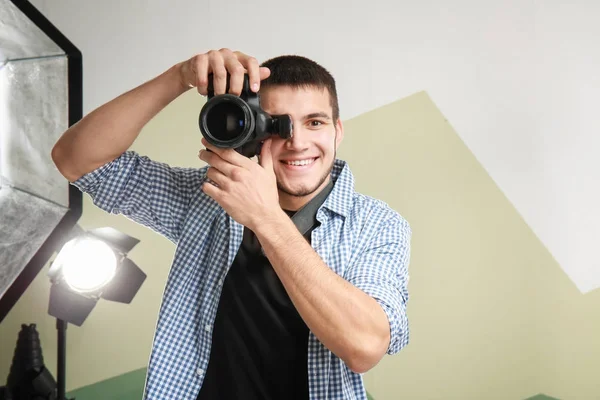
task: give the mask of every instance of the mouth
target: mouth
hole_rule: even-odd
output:
[[[314,164],[318,157],[314,157],[316,158],[309,158],[298,160],[282,160],[281,163],[286,167],[289,169],[296,170],[301,169],[305,169],[309,168]]]

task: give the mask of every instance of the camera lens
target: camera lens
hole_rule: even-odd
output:
[[[237,139],[244,131],[246,127],[244,110],[236,104],[232,102],[223,102],[214,105],[206,116],[206,121],[207,127],[210,133],[215,139],[226,142]]]

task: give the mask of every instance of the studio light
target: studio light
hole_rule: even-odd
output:
[[[56,318],[57,338],[57,377],[56,381],[44,366],[39,339],[35,324],[22,326],[7,385],[0,388],[0,400],[67,400],[65,396],[66,380],[66,331],[69,323],[81,326],[100,299],[124,303],[131,303],[147,276],[135,263],[128,258],[128,254],[140,241],[109,226],[85,231],[76,224],[73,230],[62,240],[66,242],[50,266],[48,273],[51,283],[48,313]]]
[[[117,266],[117,260],[116,255],[109,245],[100,240],[88,237],[83,237],[69,241],[60,253],[61,257],[55,261],[54,265],[62,269],[65,281],[70,288],[79,293],[88,293],[93,292],[105,286],[114,277]]]
[[[66,243],[61,250],[56,258],[51,264],[48,274],[52,283],[49,306],[49,314],[59,319],[78,326],[82,324],[100,299],[124,303],[130,303],[146,278],[146,274],[134,263],[127,256],[128,252],[140,241],[109,227],[104,227],[80,233]]]
[[[73,238],[67,241],[49,268],[48,275],[52,283],[48,312],[57,319],[58,349],[57,399],[65,400],[66,362],[66,331],[68,323],[81,326],[100,298],[121,303],[130,303],[146,278],[146,274],[132,261],[126,255],[138,244],[139,240],[109,227],[99,228],[84,232],[77,224],[72,234]]]

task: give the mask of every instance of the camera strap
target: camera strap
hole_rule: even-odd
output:
[[[333,181],[331,178],[328,185],[324,188],[312,199],[294,214],[291,218],[294,223],[302,235],[305,236],[312,228],[316,226],[318,222],[316,218],[317,212],[319,208],[324,202],[333,188]]]

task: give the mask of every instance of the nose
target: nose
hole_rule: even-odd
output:
[[[301,124],[294,122],[293,127],[292,133],[292,137],[286,140],[285,146],[287,150],[296,151],[302,151],[308,148],[308,136],[306,130],[303,129]]]

